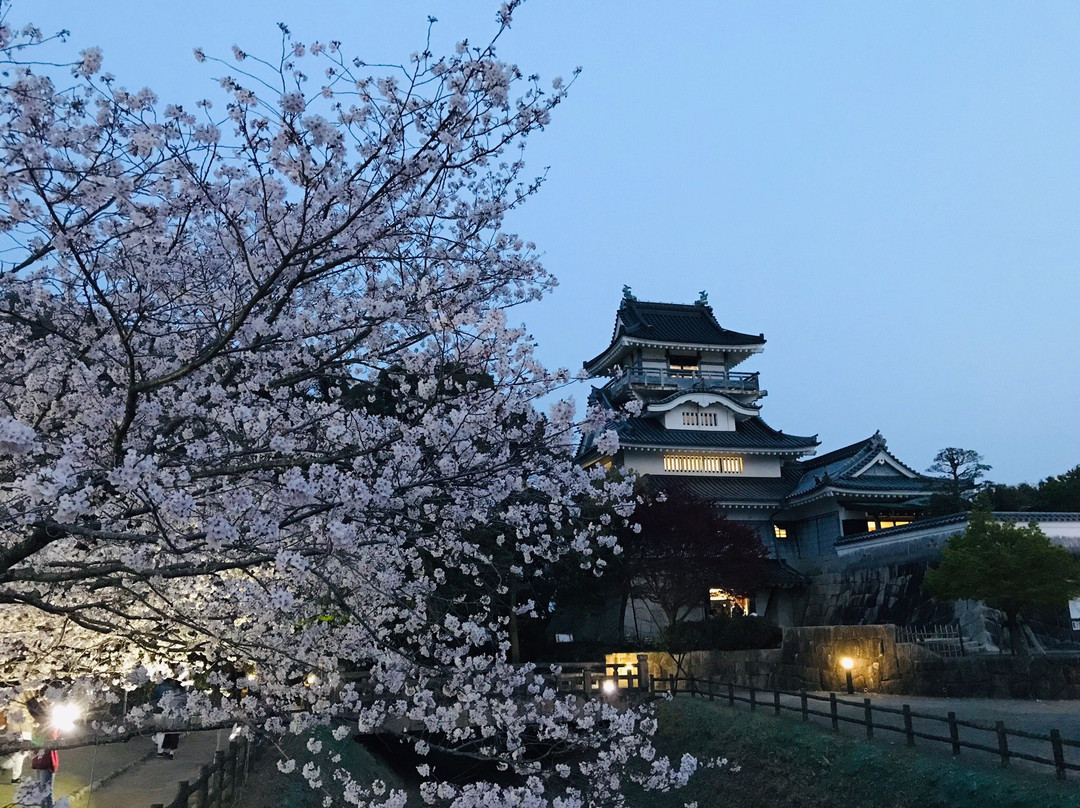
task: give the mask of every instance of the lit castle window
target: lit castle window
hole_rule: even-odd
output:
[[[720,473],[743,473],[743,458],[738,456],[671,454],[664,454],[664,470],[671,472]]]

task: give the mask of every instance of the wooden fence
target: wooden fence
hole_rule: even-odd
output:
[[[560,673],[551,675],[558,692],[579,692],[586,696],[608,693],[615,691],[650,691],[652,678],[649,673],[647,654],[639,656],[636,664],[566,663],[557,663]],[[537,673],[543,673],[538,667]]]
[[[798,712],[805,723],[815,716],[829,718],[833,731],[838,731],[841,722],[863,726],[868,740],[873,739],[875,730],[903,734],[908,746],[915,746],[916,738],[950,745],[953,756],[959,756],[963,748],[997,755],[1003,768],[1012,758],[1054,767],[1058,779],[1065,780],[1068,771],[1080,771],[1080,764],[1065,761],[1065,748],[1080,749],[1080,741],[1064,739],[1056,728],[1045,734],[1006,728],[1001,720],[992,725],[958,719],[951,710],[946,717],[914,711],[906,704],[899,708],[876,705],[867,697],[860,701],[838,698],[836,692],[818,696],[805,691],[763,690],[691,677],[673,677],[651,681],[651,689],[723,701],[733,706],[738,703],[747,704],[751,710],[771,709],[777,714]],[[1048,751],[1049,757],[1018,750],[1009,739],[1023,739]],[[915,718],[941,728],[939,733],[915,730]],[[855,707],[857,716],[841,714],[840,707]]]
[[[151,808],[227,808],[234,805],[239,795],[239,790],[246,781],[252,753],[252,745],[242,737],[240,741],[231,741],[228,750],[217,750],[213,764],[203,765],[198,779],[193,782],[181,781],[175,799],[167,806],[161,803],[154,804]]]

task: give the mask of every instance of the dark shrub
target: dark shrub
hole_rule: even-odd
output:
[[[746,616],[747,617],[734,617],[727,621],[721,630],[718,644],[714,647],[719,650],[741,650],[775,648],[780,646],[783,634],[783,630],[762,618]]]
[[[759,617],[736,617],[732,618],[717,618],[701,621],[685,621],[665,629],[657,645],[660,650],[675,654],[698,650],[743,650],[779,647],[782,639],[782,629]]]
[[[665,628],[661,635],[657,644],[659,649],[674,654],[679,654],[695,650],[709,650],[718,648],[724,624],[729,621],[718,619],[700,621],[684,621]]]

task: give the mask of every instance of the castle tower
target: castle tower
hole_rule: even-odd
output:
[[[615,456],[603,456],[595,445],[595,434],[584,437],[579,462],[615,464],[649,477],[648,483],[656,490],[680,489],[696,498],[713,503],[741,522],[755,523],[770,548],[776,534],[769,520],[795,481],[784,465],[816,450],[818,438],[785,434],[770,427],[760,416],[760,400],[766,395],[757,373],[734,370],[764,348],[765,337],[730,330],[720,326],[704,294],[694,305],[638,301],[626,292],[619,308],[611,344],[583,366],[592,377],[609,377],[605,385],[593,389],[590,402],[614,409],[634,400],[640,403],[640,415],[622,420],[617,427],[621,447]]]

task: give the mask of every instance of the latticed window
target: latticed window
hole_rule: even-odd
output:
[[[743,459],[738,456],[706,455],[695,454],[665,454],[664,459],[664,470],[672,472],[719,473],[743,473]]]
[[[682,414],[682,424],[685,426],[701,426],[714,427],[718,426],[718,414],[714,412],[692,411],[684,411]]]

